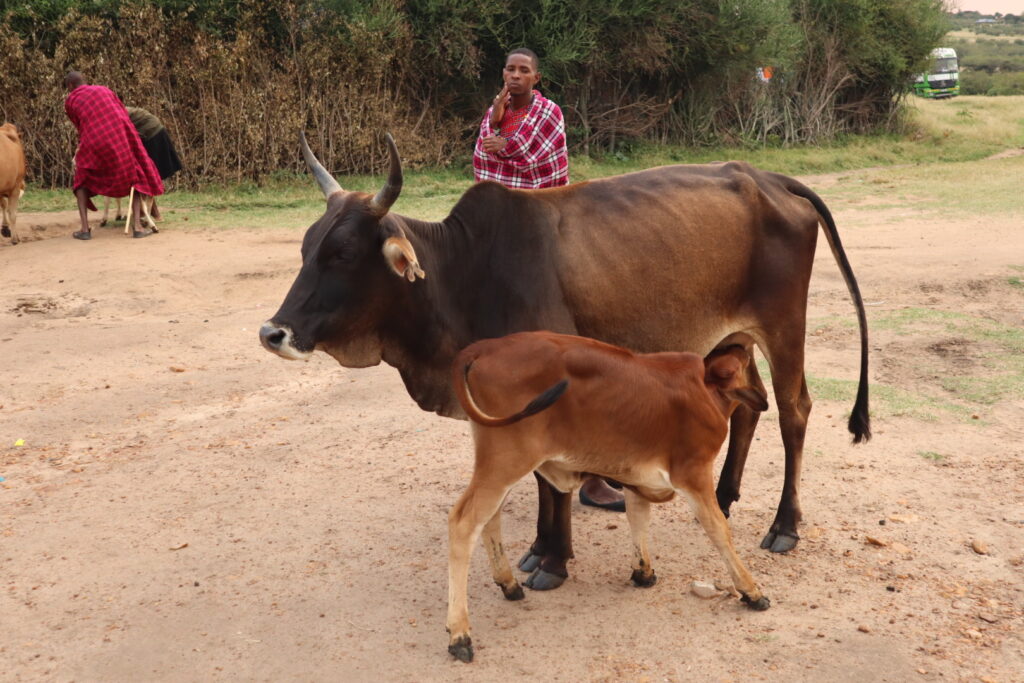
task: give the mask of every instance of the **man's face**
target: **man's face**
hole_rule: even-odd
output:
[[[540,80],[540,74],[535,68],[531,58],[522,54],[513,54],[508,57],[503,73],[504,82],[512,96],[529,93]]]

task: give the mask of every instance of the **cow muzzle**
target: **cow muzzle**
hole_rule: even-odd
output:
[[[276,325],[268,321],[261,326],[259,333],[261,343],[265,349],[283,358],[291,360],[308,360],[313,351],[301,351],[295,347],[293,334],[290,328]]]

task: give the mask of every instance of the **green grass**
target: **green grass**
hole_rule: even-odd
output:
[[[943,101],[909,99],[909,125],[907,134],[849,137],[824,145],[785,147],[735,147],[689,148],[674,146],[640,145],[627,153],[601,159],[573,156],[570,163],[571,180],[580,181],[676,163],[698,163],[742,159],[762,168],[792,175],[853,171],[843,182],[825,192],[828,201],[867,202],[870,208],[917,207],[924,211],[1019,211],[1019,187],[1024,186],[1024,165],[1016,158],[984,162],[984,172],[978,161],[997,152],[1024,146],[1024,97],[962,97]],[[280,173],[261,185],[208,186],[199,191],[174,190],[159,200],[168,212],[168,228],[180,223],[195,225],[200,213],[203,228],[306,226],[321,215],[324,201],[309,176]],[[408,171],[395,212],[428,220],[441,220],[472,182],[471,170],[465,163],[442,169]],[[75,203],[69,191],[28,188],[20,209],[26,212],[73,210]],[[338,179],[346,189],[373,192],[384,182],[381,176],[349,176]],[[938,195],[946,197],[939,208],[929,199]],[[899,197],[885,190],[900,187]]]
[[[925,459],[937,464],[942,462],[948,459],[948,456],[932,451],[918,451],[918,455]]]

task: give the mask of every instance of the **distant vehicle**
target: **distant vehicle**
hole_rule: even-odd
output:
[[[960,94],[959,73],[957,54],[953,48],[934,48],[931,54],[931,61],[928,72],[917,75],[914,85],[914,91],[916,95],[927,98],[946,98],[955,96]]]

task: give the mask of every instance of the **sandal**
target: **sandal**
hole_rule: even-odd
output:
[[[153,234],[155,230],[149,229],[145,230],[133,230],[132,237],[135,238],[141,238],[149,236]]]
[[[91,240],[91,229],[86,231],[77,231],[72,234],[73,238],[81,240]]]

